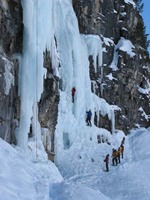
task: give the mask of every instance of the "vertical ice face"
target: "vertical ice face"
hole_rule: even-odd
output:
[[[78,135],[81,137],[81,125],[85,122],[86,100],[87,96],[90,91],[90,85],[88,65],[89,65],[88,60],[87,47],[84,40],[80,36],[79,32],[77,19],[73,10],[71,1],[67,1],[56,1],[56,11],[57,15],[55,24],[56,26],[55,34],[57,42],[57,46],[59,54],[61,70],[60,68],[60,74],[62,81],[62,90],[60,93],[60,100],[58,118],[58,123],[56,128],[55,137],[55,160],[58,161],[62,155],[64,150],[68,148],[73,142]],[[72,87],[76,87],[75,101],[73,105],[71,97],[71,92]],[[90,100],[90,96],[88,99]]]
[[[86,115],[86,111],[91,110],[93,114],[92,119],[92,124],[94,120],[94,115],[95,111],[104,115],[108,114],[110,120],[114,120],[113,119],[112,107],[103,100],[99,98],[91,92],[91,82],[89,74],[89,62],[88,58],[91,54],[92,58],[93,56],[95,71],[100,70],[102,63],[102,42],[99,36],[89,35],[80,35],[79,30],[77,19],[75,14],[73,10],[71,1],[61,1],[57,0],[55,6],[57,14],[55,24],[55,35],[57,42],[57,49],[59,54],[60,64],[60,76],[62,80],[62,91],[60,91],[60,99],[58,117],[58,122],[55,133],[55,160],[58,165],[60,163],[63,156],[74,142],[78,140],[89,140],[91,136],[95,142],[98,138],[94,132],[98,132],[94,129],[94,125],[92,128],[93,135],[87,132],[86,121],[85,123]],[[72,104],[71,97],[71,90],[74,85],[76,88],[75,102]],[[98,119],[99,121],[99,114]]]
[[[64,0],[22,0],[23,12],[24,34],[24,41],[23,56],[20,77],[20,86],[21,108],[20,124],[16,132],[18,144],[22,147],[27,148],[28,138],[28,134],[31,121],[33,126],[33,135],[38,134],[38,140],[40,145],[41,129],[38,119],[38,110],[37,103],[40,99],[41,94],[43,90],[43,80],[46,72],[43,66],[43,53],[47,48],[50,52],[53,68],[55,75],[59,76],[62,82],[62,87],[60,91],[60,101],[58,111],[58,121],[55,134],[55,149],[56,161],[60,161],[63,153],[70,147],[77,138],[84,139],[89,139],[91,134],[87,134],[87,129],[85,121],[87,110],[91,109],[93,114],[92,119],[92,123],[94,120],[94,112],[100,113],[103,115],[108,114],[110,120],[112,118],[111,107],[104,101],[99,99],[96,95],[91,92],[91,82],[89,74],[89,62],[88,58],[90,54],[93,56],[95,71],[97,71],[102,65],[102,43],[99,36],[85,35],[80,35],[79,31],[78,22],[72,6],[72,1]],[[71,93],[72,87],[76,87],[75,102],[72,104]]]
[[[85,39],[88,49],[88,53],[89,57],[91,55],[93,57],[94,63],[95,72],[97,72],[102,66],[102,42],[98,35],[84,35]]]
[[[115,132],[115,116],[114,109],[112,109],[111,117],[112,127],[112,134],[116,133]]]
[[[21,107],[20,112],[21,111],[19,128],[16,130],[17,142],[19,146],[26,148],[27,147],[28,133],[32,117],[34,122],[34,123],[38,124],[38,119],[36,110],[37,108],[36,104],[40,99],[41,94],[43,90],[43,83],[44,75],[46,72],[43,67],[43,53],[46,49],[51,50],[51,42],[54,37],[53,24],[53,1],[45,0],[43,4],[43,0],[22,0],[23,14],[24,34],[23,49],[23,53],[22,64],[20,72],[20,84],[19,82],[20,88]]]

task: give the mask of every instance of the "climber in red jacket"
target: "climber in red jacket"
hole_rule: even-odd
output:
[[[72,89],[72,102],[74,102],[74,98],[76,90],[74,86]]]

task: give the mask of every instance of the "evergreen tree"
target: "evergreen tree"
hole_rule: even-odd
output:
[[[143,12],[144,4],[142,1],[143,0],[134,0],[134,1],[136,4],[136,8],[141,14]]]

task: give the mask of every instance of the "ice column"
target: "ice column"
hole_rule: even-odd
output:
[[[94,63],[95,72],[100,69],[101,66],[102,68],[102,62],[103,64],[102,57],[102,42],[99,36],[97,35],[86,35],[84,36],[87,44],[89,57],[91,55],[93,57]]]
[[[115,132],[115,116],[114,109],[112,109],[111,112],[111,116],[112,130],[112,134],[116,133]]]
[[[37,103],[40,99],[41,94],[43,90],[43,82],[44,76],[46,72],[43,67],[43,53],[46,48],[50,51],[52,38],[54,38],[53,33],[53,14],[52,10],[53,6],[53,0],[44,0],[44,4],[42,0],[22,0],[23,14],[24,33],[23,44],[23,53],[22,64],[20,72],[20,76],[19,78],[21,106],[20,111],[20,122],[19,127],[16,131],[17,144],[22,147],[26,149],[27,147],[28,135],[31,121],[33,118],[34,124],[38,124],[38,120]],[[36,134],[38,134],[39,127],[38,129]]]

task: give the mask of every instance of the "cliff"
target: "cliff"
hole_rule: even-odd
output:
[[[115,112],[116,129],[121,129],[127,133],[132,128],[138,126],[149,127],[149,121],[148,117],[149,111],[149,77],[150,67],[148,55],[144,38],[143,29],[143,19],[133,3],[127,3],[123,0],[95,0],[91,1],[87,0],[73,0],[73,6],[78,19],[80,34],[90,34],[97,35],[103,40],[103,63],[101,67],[101,71],[95,71],[92,56],[89,56],[90,69],[91,87],[92,91],[98,96],[104,98],[110,105],[116,105],[121,109]],[[22,9],[20,0],[1,0],[0,3],[1,10],[0,11],[1,26],[0,39],[0,137],[11,143],[15,143],[15,128],[18,126],[20,118],[20,103],[18,79],[21,68],[21,60],[23,44],[23,24]],[[51,149],[47,149],[48,152],[53,151],[54,147],[54,133],[57,122],[57,117],[59,98],[59,86],[61,90],[61,80],[54,75],[50,55],[47,50],[44,55],[44,66],[47,70],[47,75],[44,84],[44,91],[38,104],[39,114],[39,121],[42,128],[48,130],[47,140],[51,139]],[[106,117],[98,116],[95,112],[95,126],[102,127],[111,130],[110,122]],[[32,137],[32,122],[29,132],[29,137]],[[124,48],[127,44],[128,48]]]
[[[14,132],[19,120],[19,107],[18,86],[19,61],[18,60],[22,51],[23,30],[22,19],[22,9],[21,5],[20,0],[9,1],[5,0],[0,0],[0,25],[1,29],[0,34],[0,137],[4,139],[9,142],[15,142]]]
[[[149,94],[148,90],[149,86],[150,69],[148,52],[146,48],[146,40],[144,40],[143,28],[144,24],[143,20],[134,2],[113,0],[95,0],[91,1],[83,0],[74,0],[73,3],[74,7],[79,23],[80,32],[84,34],[95,34],[100,36],[103,41],[103,60],[102,71],[95,74],[92,63],[92,57],[90,60],[91,68],[90,66],[91,80],[95,81],[96,90],[96,94],[102,97],[110,104],[114,104],[119,106],[121,110],[116,112],[115,116],[116,118],[116,129],[122,129],[127,133],[129,129],[133,128],[138,124],[145,127],[149,126],[148,113],[149,115]],[[97,123],[101,127],[109,129],[110,125],[108,120],[101,117],[101,121]],[[133,56],[128,50],[129,43],[132,45]],[[103,92],[101,91],[103,86]]]

